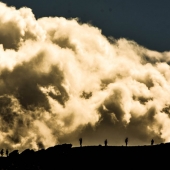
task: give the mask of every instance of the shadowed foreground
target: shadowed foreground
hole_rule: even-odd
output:
[[[159,164],[161,167],[165,166],[169,166],[170,142],[165,144],[156,145],[150,146],[94,146],[74,147],[73,149],[71,144],[56,145],[45,150],[34,151],[28,149],[19,154],[17,150],[14,151],[9,154],[9,157],[0,157],[0,165],[1,169],[12,169],[10,170],[18,169],[27,170],[25,169],[37,170],[43,169],[41,170],[65,169],[67,168],[72,169],[91,169],[91,167],[98,168],[110,169],[125,168],[139,169],[143,168],[147,169],[148,166],[156,169]]]

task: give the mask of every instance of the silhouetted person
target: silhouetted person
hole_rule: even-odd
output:
[[[80,138],[79,141],[80,143],[80,147],[82,147],[82,138]]]
[[[6,150],[6,154],[7,158],[9,156],[9,152],[7,148]]]
[[[154,140],[152,138],[151,143],[152,146],[154,144]]]
[[[2,148],[1,153],[2,158],[4,154],[4,150]]]
[[[107,146],[107,138],[104,142],[105,146]]]
[[[125,141],[126,147],[128,143],[128,138],[126,138]]]

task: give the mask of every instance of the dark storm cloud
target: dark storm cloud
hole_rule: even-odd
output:
[[[150,142],[150,138],[154,138],[159,142],[166,142],[170,140],[170,134],[169,130],[170,120],[168,108],[170,99],[170,81],[169,52],[161,53],[149,50],[132,41],[121,39],[117,40],[111,37],[107,38],[101,34],[101,30],[89,24],[79,23],[77,18],[68,20],[62,17],[47,17],[36,20],[33,14],[29,8],[22,8],[17,10],[13,7],[8,7],[4,4],[0,2],[0,44],[0,123],[0,142],[1,146],[20,149],[31,148],[35,149],[44,148],[60,143],[65,143],[70,142],[77,146],[79,137],[83,137],[83,144],[101,144],[106,137],[114,145],[120,145],[126,136],[128,136],[132,144],[144,144]]]
[[[51,108],[50,107],[48,103],[48,101],[45,95],[39,88],[39,86],[46,86],[55,85],[58,90],[60,91],[61,95],[56,95],[52,93],[49,93],[49,95],[63,105],[66,100],[68,100],[68,95],[64,88],[61,86],[63,79],[63,73],[56,67],[58,66],[51,66],[49,73],[43,73],[37,72],[36,68],[39,67],[39,64],[43,58],[43,53],[41,53],[41,56],[36,57],[32,60],[29,62],[25,62],[21,65],[16,66],[13,70],[12,72],[7,70],[3,70],[0,77],[3,82],[4,87],[2,89],[1,95],[3,95],[7,93],[12,94],[18,99],[20,103],[23,107],[27,108],[30,106],[39,107],[43,107],[47,109]]]

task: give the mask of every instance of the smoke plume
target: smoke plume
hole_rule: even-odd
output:
[[[18,9],[14,7],[8,7],[5,3],[0,3],[0,146],[3,147],[22,150],[27,148],[38,149],[45,148],[62,143],[72,143],[74,146],[79,145],[78,141],[79,137],[83,137],[83,145],[97,145],[101,143],[107,138],[110,145],[123,145],[125,137],[129,137],[129,144],[149,144],[153,137],[157,143],[170,141],[170,52],[159,52],[150,50],[137,44],[136,42],[122,38],[117,40],[112,37],[106,37],[102,34],[101,30],[87,23],[81,23],[77,18],[69,19],[61,17],[47,17],[36,19],[30,8],[25,7]]]

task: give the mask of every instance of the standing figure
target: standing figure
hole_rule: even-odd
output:
[[[6,150],[6,154],[7,158],[9,156],[9,152],[7,148]]]
[[[2,158],[4,154],[4,150],[2,148],[1,153],[0,151]]]
[[[107,146],[107,138],[104,142],[105,146]]]
[[[128,138],[126,138],[125,141],[126,147],[128,143]]]
[[[80,147],[82,147],[82,138],[79,139]]]
[[[154,144],[154,140],[152,138],[151,143],[152,146]]]

